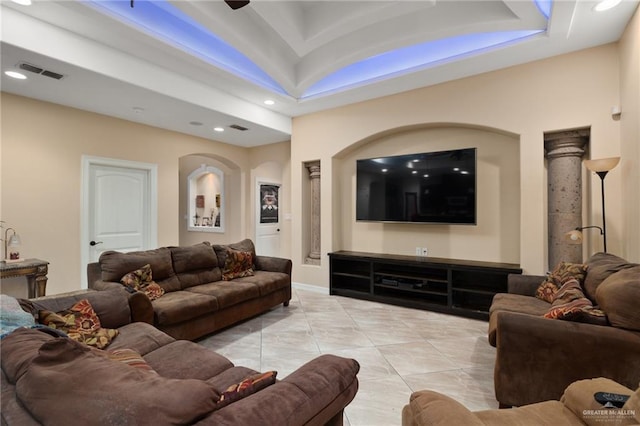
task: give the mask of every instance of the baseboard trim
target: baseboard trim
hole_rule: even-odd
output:
[[[296,289],[318,293],[326,295],[329,295],[329,290],[328,288],[307,284],[302,283],[292,282],[292,289]]]

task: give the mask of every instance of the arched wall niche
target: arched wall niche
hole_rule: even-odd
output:
[[[225,158],[214,154],[194,153],[179,158],[179,197],[180,245],[192,245],[205,241],[222,244],[239,240],[242,226],[239,220],[232,220],[234,213],[242,209],[242,184],[241,167]],[[198,217],[198,223],[194,222],[195,212]]]
[[[333,170],[333,194],[337,194],[332,213],[334,221],[332,250],[346,250],[414,255],[416,247],[426,247],[430,257],[455,258],[476,260],[520,263],[520,136],[503,130],[461,123],[422,123],[387,130],[355,142],[339,152],[332,158]],[[477,147],[477,225],[418,224],[366,222],[356,222],[355,217],[356,160],[375,157],[437,151]]]

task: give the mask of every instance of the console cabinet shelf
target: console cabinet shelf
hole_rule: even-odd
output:
[[[496,293],[507,292],[507,274],[521,274],[522,270],[518,265],[512,264],[437,258],[382,254],[346,251],[329,252],[330,262],[330,294],[350,297],[436,311],[474,318],[488,319],[488,312],[493,297]]]

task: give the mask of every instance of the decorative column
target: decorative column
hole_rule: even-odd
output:
[[[548,161],[548,266],[551,270],[561,261],[576,263],[582,263],[582,245],[570,245],[564,238],[566,233],[582,225],[582,171],[581,162],[585,147],[589,141],[590,129],[577,129],[544,134],[545,155]]]
[[[305,260],[305,264],[320,265],[320,254],[321,248],[320,231],[321,226],[320,223],[321,202],[320,193],[320,179],[321,175],[320,170],[320,161],[306,163],[305,166],[308,170],[311,186],[311,213],[311,218],[310,239],[311,243],[310,248],[310,252]]]

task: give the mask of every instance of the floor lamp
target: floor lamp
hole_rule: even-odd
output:
[[[620,157],[614,157],[610,158],[589,160],[584,160],[584,163],[588,170],[595,172],[600,177],[601,181],[602,207],[602,232],[604,244],[604,252],[607,253],[606,232],[605,201],[604,179],[608,172],[617,166],[620,160]]]

